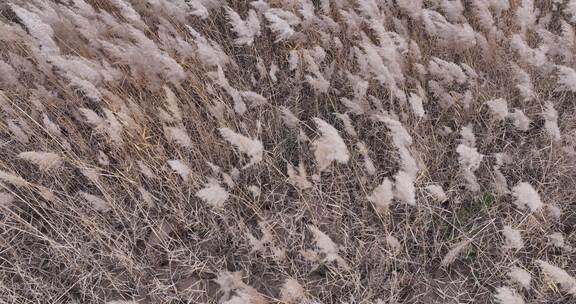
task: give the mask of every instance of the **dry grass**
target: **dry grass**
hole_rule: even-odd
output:
[[[260,10],[260,33],[251,45],[237,45],[223,3],[245,18],[253,7],[249,2],[190,1],[208,6],[209,18],[194,16],[185,1],[151,0],[7,0],[0,4],[0,286],[0,303],[113,303],[120,300],[141,303],[363,303],[498,303],[493,294],[520,296],[527,303],[576,303],[576,284],[565,277],[576,277],[576,130],[576,92],[559,89],[556,64],[576,69],[574,20],[565,1],[534,1],[539,13],[521,36],[532,49],[544,52],[545,65],[537,66],[511,46],[511,36],[523,32],[515,13],[524,1],[466,0],[461,18],[451,24],[467,23],[474,29],[473,46],[446,41],[426,28],[418,10],[405,10],[400,4],[411,1],[311,1],[315,16],[292,27],[295,33],[281,42]],[[510,112],[517,107],[532,120],[527,130],[519,130],[510,119],[496,120],[486,101],[504,98]],[[476,80],[467,73],[463,81],[444,81],[449,72],[426,73],[433,56],[478,73]],[[523,181],[532,186],[544,205],[536,210],[518,208],[512,188]],[[368,198],[387,177],[394,185],[393,201],[388,208],[373,205]],[[457,145],[462,144],[484,155],[477,170],[463,170]],[[534,98],[522,98],[511,65],[514,61],[528,74],[533,86]],[[387,78],[359,64],[369,45],[391,74]],[[508,225],[520,232],[524,246],[519,249],[507,248],[502,228]],[[272,0],[269,8],[281,8],[303,19],[299,1]],[[530,290],[510,280],[509,272],[519,267],[532,275]],[[425,117],[416,115],[406,97],[411,93],[422,97]],[[494,24],[488,27],[477,7],[490,2]],[[422,8],[446,14],[440,0],[424,0]],[[393,122],[406,129],[413,143],[399,143]],[[409,205],[401,192],[403,186],[414,186],[416,206]],[[324,132],[317,117],[337,130],[344,144]],[[381,19],[360,10],[361,3],[376,3]],[[207,62],[217,45],[230,61]],[[188,26],[213,43],[207,54]],[[268,101],[255,106],[243,91],[254,91]],[[442,199],[425,189],[432,184],[442,187],[448,199]],[[460,130],[471,125],[476,144],[465,141]],[[300,120],[292,125],[283,119],[284,106]],[[360,84],[346,74],[356,74],[367,85],[365,94],[358,94]],[[543,114],[548,100],[557,112],[557,120]],[[334,113],[348,113],[355,133]],[[296,50],[300,60],[295,70],[290,69],[289,58]],[[549,127],[557,122],[562,138],[554,140]],[[553,245],[549,235],[563,235],[564,246]],[[289,165],[301,176],[298,183],[288,174]],[[350,156],[326,157],[334,148]],[[329,82],[325,91],[310,79]],[[497,3],[509,3],[510,7],[498,13]],[[373,162],[375,173],[365,167],[367,157]],[[345,14],[357,12],[356,26]],[[138,15],[131,15],[120,4],[128,4]],[[407,173],[405,185],[397,177],[398,172]],[[410,174],[410,160],[415,162],[416,175]],[[239,111],[239,101],[246,103],[247,111]],[[274,76],[270,72],[272,63],[279,67]],[[209,200],[217,188],[218,202]],[[341,100],[352,99],[353,109]],[[550,274],[559,266],[565,273]],[[470,174],[480,189],[474,191]],[[220,67],[226,80],[216,76]],[[357,147],[363,141],[366,151]]]

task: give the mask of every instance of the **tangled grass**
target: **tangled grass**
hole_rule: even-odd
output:
[[[7,0],[0,3],[0,271],[0,301],[7,303],[216,303],[222,304],[407,303],[576,303],[576,148],[576,2],[572,0],[316,0],[225,1],[219,0]]]

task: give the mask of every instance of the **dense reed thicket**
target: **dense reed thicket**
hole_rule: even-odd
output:
[[[576,303],[576,65],[576,0],[266,0],[248,1],[200,0],[4,0],[0,5],[0,299],[1,303],[129,303],[309,304],[458,303]]]

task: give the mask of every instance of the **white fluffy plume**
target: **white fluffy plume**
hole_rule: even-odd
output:
[[[514,109],[514,111],[510,113],[509,112],[508,118],[512,120],[512,122],[516,128],[522,131],[528,131],[531,120],[526,116],[522,110],[518,109]]]
[[[475,31],[468,23],[460,24],[453,24],[447,21],[442,15],[435,11],[424,9],[422,11],[422,19],[426,32],[430,35],[436,36],[440,39],[441,45],[453,47],[457,50],[465,50],[476,45]]]
[[[574,23],[576,23],[576,1],[568,1],[568,2],[566,5],[566,6],[563,11],[565,14],[570,16],[570,21]]]
[[[288,182],[294,186],[302,190],[312,187],[312,185],[308,180],[306,170],[303,162],[300,162],[298,166],[298,170],[296,171],[292,165],[288,163],[287,166]]]
[[[298,281],[292,278],[288,278],[283,284],[280,291],[280,297],[282,301],[291,304],[296,304],[301,303],[305,296],[305,291]]]
[[[502,232],[505,238],[505,248],[516,249],[521,249],[524,247],[524,243],[519,230],[514,229],[509,225],[505,225],[503,228]]]
[[[532,49],[520,35],[514,34],[510,40],[510,47],[517,53],[519,58],[522,63],[538,68],[547,67],[547,58],[545,53],[540,49]]]
[[[368,148],[364,142],[359,142],[358,141],[357,146],[359,153],[363,156],[365,169],[368,174],[368,175],[372,175],[376,174],[376,168],[369,154]]]
[[[511,66],[514,79],[516,83],[516,87],[519,93],[523,100],[530,100],[534,98],[535,94],[533,85],[530,77],[528,73],[527,73],[521,68],[516,64],[512,63]]]
[[[99,197],[100,196],[93,195],[83,191],[80,191],[79,194],[83,197],[85,201],[92,205],[92,206],[95,210],[105,212],[109,210],[110,210],[111,206],[109,202]]]
[[[394,178],[395,180],[394,197],[403,202],[407,204],[412,206],[416,206],[416,191],[414,183],[414,178],[410,174],[406,172],[401,170],[395,174]]]
[[[558,125],[558,112],[554,108],[554,104],[550,101],[545,102],[545,109],[542,115],[545,120],[545,128],[550,137],[555,141],[560,141],[561,137],[561,132]]]
[[[192,142],[186,131],[183,127],[165,127],[164,129],[167,140],[168,139],[175,142],[181,146],[185,148],[191,148],[192,146]]]
[[[503,286],[505,287],[500,287],[496,289],[496,293],[494,296],[496,301],[500,304],[523,304],[525,303],[522,297],[514,290],[508,287]]]
[[[422,8],[422,0],[397,0],[396,2],[400,9],[405,13],[412,18],[417,19],[420,15]]]
[[[254,39],[260,35],[260,22],[258,16],[254,10],[249,10],[246,20],[242,20],[240,16],[230,7],[226,7],[226,10],[230,24],[232,25],[232,29],[237,35],[235,42],[236,44],[245,45],[252,45]]]
[[[558,80],[559,88],[563,90],[574,92],[576,92],[576,71],[570,67],[558,65],[557,67],[558,73]]]
[[[315,226],[313,225],[307,225],[312,234],[316,245],[320,251],[320,252],[324,254],[325,256],[324,260],[328,262],[335,261],[339,264],[338,265],[344,268],[349,268],[345,260],[339,256],[339,248],[337,244],[333,242],[331,238]]]
[[[425,111],[422,103],[423,99],[419,95],[412,93],[410,93],[408,101],[409,101],[410,105],[415,116],[421,118],[425,116]]]
[[[527,290],[530,289],[531,279],[531,274],[525,270],[521,268],[517,267],[513,267],[508,274],[508,276],[511,280]]]
[[[288,22],[282,18],[277,14],[271,11],[267,11],[264,15],[269,22],[269,26],[272,31],[276,34],[277,38],[275,42],[278,42],[289,39],[295,32]]]
[[[552,265],[545,261],[539,260],[538,259],[538,263],[544,274],[548,277],[555,283],[559,285],[566,292],[576,298],[576,279],[563,269],[559,267]]]
[[[373,204],[375,208],[378,212],[387,212],[391,204],[394,197],[393,187],[393,183],[386,177],[383,182],[375,188],[371,194],[367,196],[367,200]]]
[[[425,187],[425,188],[432,196],[437,202],[443,202],[447,200],[449,198],[448,197],[445,192],[440,185],[438,185],[432,184]]]
[[[185,182],[188,182],[192,173],[192,171],[187,164],[180,160],[169,160],[167,161],[169,165],[174,171],[180,175]]]
[[[212,40],[207,39],[199,33],[193,28],[187,24],[187,29],[195,39],[195,41],[197,48],[197,55],[200,60],[206,65],[214,67],[219,66],[223,67],[228,64],[232,62],[230,58],[222,49],[222,48],[219,44]]]
[[[27,185],[28,182],[20,176],[19,175],[8,172],[1,170],[0,171],[0,181],[2,181],[11,184],[15,186],[23,186]]]
[[[508,110],[507,101],[506,100],[502,98],[497,98],[499,99],[495,99],[487,101],[486,103],[490,109],[492,114],[496,120],[504,120],[509,114]]]
[[[196,196],[212,206],[218,208],[223,208],[224,204],[229,197],[229,193],[214,179],[210,179],[204,188],[195,193]]]
[[[18,158],[19,157],[28,161],[38,166],[40,170],[45,171],[57,168],[61,166],[62,162],[61,157],[57,154],[49,152],[35,151],[29,151],[27,152],[23,152],[18,154]]]
[[[244,167],[247,167],[260,162],[263,158],[263,153],[264,149],[262,144],[259,140],[250,138],[240,134],[236,133],[228,128],[220,128],[219,131],[222,137],[234,146],[238,151],[247,155],[250,159],[249,163]]]
[[[459,161],[460,165],[463,175],[467,182],[469,190],[475,192],[479,191],[480,187],[474,174],[474,173],[480,166],[481,162],[483,159],[483,154],[478,153],[477,149],[468,146],[464,144],[458,145],[456,150],[459,156]]]
[[[9,193],[1,192],[0,193],[0,207],[8,207],[14,200],[15,199],[13,195]]]
[[[193,0],[187,2],[191,9],[190,14],[194,16],[200,17],[202,19],[207,19],[209,16],[209,12],[207,8],[203,5],[202,1],[197,0]]]
[[[321,134],[321,136],[313,142],[314,154],[320,171],[326,170],[332,162],[334,162],[345,164],[349,161],[349,152],[345,144],[338,131],[332,126],[320,118],[313,118]]]
[[[224,304],[263,304],[267,303],[266,299],[254,288],[243,282],[242,281],[241,272],[235,272],[222,271],[218,275],[215,281],[220,287],[220,291],[224,294],[220,299],[219,303]]]
[[[244,91],[240,92],[240,94],[244,99],[249,101],[252,108],[253,107],[260,106],[265,104],[268,103],[267,99],[263,96],[255,92],[251,91]]]
[[[395,253],[399,253],[402,248],[402,246],[400,242],[397,238],[390,234],[388,234],[385,239],[387,247],[389,247],[392,252]]]
[[[515,198],[514,203],[518,208],[523,209],[528,209],[533,212],[542,209],[543,204],[538,193],[529,183],[525,182],[520,182],[512,188],[512,193]]]

